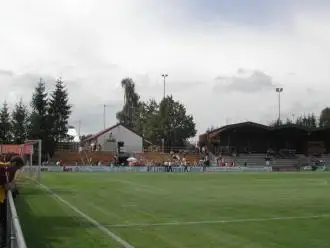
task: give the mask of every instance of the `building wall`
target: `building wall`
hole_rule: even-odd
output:
[[[122,141],[124,142],[125,151],[129,153],[142,153],[143,151],[143,138],[128,129],[121,125],[118,125],[118,126],[112,129],[108,132],[104,134],[97,138],[97,143],[101,145],[103,150],[106,151],[116,151],[117,146],[117,142]],[[108,140],[110,136],[110,133],[113,139],[115,139],[115,142],[109,142]]]

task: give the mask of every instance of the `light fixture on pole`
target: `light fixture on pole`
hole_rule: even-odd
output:
[[[278,122],[282,121],[281,120],[281,93],[283,92],[283,88],[276,88],[276,92],[278,95]]]
[[[166,77],[168,77],[168,74],[163,74],[160,76],[162,76],[164,80],[163,83],[163,97],[165,100],[165,89],[166,85],[165,87],[166,83]]]

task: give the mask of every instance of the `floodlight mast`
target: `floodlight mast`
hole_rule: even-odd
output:
[[[163,99],[165,99],[165,93],[166,83],[166,79],[168,76],[168,74],[163,74],[161,75],[163,78]]]
[[[283,92],[283,88],[278,87],[277,89],[276,87],[276,92],[278,95],[278,121],[280,124],[281,118],[281,93]]]

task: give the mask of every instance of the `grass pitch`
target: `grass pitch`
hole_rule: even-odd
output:
[[[42,183],[51,189],[53,194],[34,184],[25,184],[21,186],[21,194],[17,199],[17,207],[25,237],[29,248],[54,248],[75,247],[79,248],[124,247],[100,229],[100,225],[136,248],[194,247],[198,248],[217,247],[232,248],[275,248],[286,247],[291,248],[330,247],[330,197],[329,192],[330,182],[328,173],[197,173],[190,174],[148,173],[44,173]],[[75,207],[98,222],[99,226],[94,225],[82,215],[68,206],[68,204]],[[69,203],[61,202],[58,197]]]

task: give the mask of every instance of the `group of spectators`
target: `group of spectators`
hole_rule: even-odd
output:
[[[180,154],[172,152],[170,154],[165,156],[161,161],[149,160],[146,159],[142,157],[141,158],[136,160],[129,163],[130,166],[145,166],[149,168],[154,167],[165,167],[165,171],[169,171],[167,172],[173,171],[173,167],[183,167],[185,171],[189,171],[187,169],[191,167],[208,166],[208,157],[206,156],[201,156],[199,160],[195,159],[196,160],[188,160],[185,155],[186,154]]]

